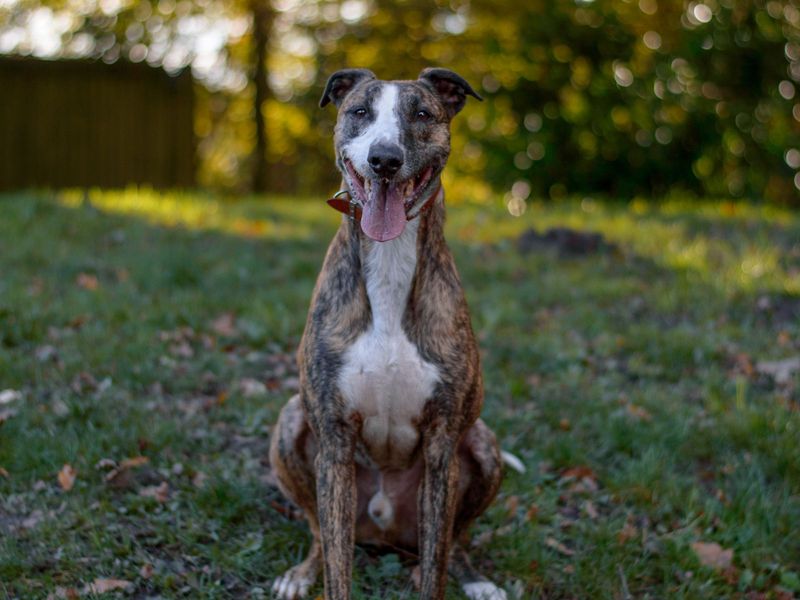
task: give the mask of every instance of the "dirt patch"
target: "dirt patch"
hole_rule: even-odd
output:
[[[758,314],[767,318],[774,323],[795,323],[800,321],[800,297],[784,293],[786,294],[765,294],[758,297],[756,301],[756,307]]]
[[[549,228],[543,235],[533,229],[529,229],[522,233],[517,240],[518,250],[522,253],[541,251],[549,249],[555,249],[561,254],[574,256],[613,252],[617,250],[617,246],[607,241],[601,233],[594,232],[580,231],[564,227]]]

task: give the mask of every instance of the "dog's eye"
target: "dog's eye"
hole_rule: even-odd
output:
[[[418,110],[416,114],[416,119],[420,121],[427,121],[431,118],[431,114],[428,111],[424,110]]]
[[[360,118],[366,116],[367,112],[366,108],[362,107],[361,107],[354,109],[352,114],[357,117]]]

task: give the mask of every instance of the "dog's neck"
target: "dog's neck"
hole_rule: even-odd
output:
[[[402,319],[416,270],[418,258],[417,251],[420,219],[416,218],[408,222],[400,236],[388,242],[362,241],[361,247],[363,275],[371,307],[374,331],[390,335],[400,331]]]
[[[362,232],[358,222],[345,218],[345,226],[350,228],[351,242],[358,244],[361,270],[371,308],[373,328],[390,335],[400,331],[403,317],[418,269],[424,268],[425,257],[438,251],[439,245],[444,244],[444,194],[439,194],[430,208],[408,221],[401,235],[387,242],[376,242]]]

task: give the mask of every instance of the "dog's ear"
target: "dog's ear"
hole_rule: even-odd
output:
[[[367,80],[376,79],[375,73],[367,69],[345,69],[333,73],[329,78],[319,103],[319,107],[324,107],[332,101],[335,106],[339,107],[344,98],[359,82]]]
[[[467,81],[457,74],[447,69],[439,68],[426,68],[419,74],[419,80],[433,90],[440,98],[451,119],[462,109],[466,101],[466,96],[469,95],[482,102],[481,96],[474,91]]]

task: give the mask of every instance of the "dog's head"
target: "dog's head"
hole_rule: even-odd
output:
[[[362,207],[361,227],[365,234],[376,241],[386,241],[401,235],[408,217],[414,216],[439,186],[439,177],[446,163],[450,149],[449,122],[463,108],[467,96],[480,97],[462,77],[446,69],[431,68],[423,70],[417,81],[379,81],[371,71],[364,69],[349,69],[336,72],[329,79],[320,102],[321,108],[332,102],[339,109],[334,140],[337,164],[344,177],[352,196]]]

